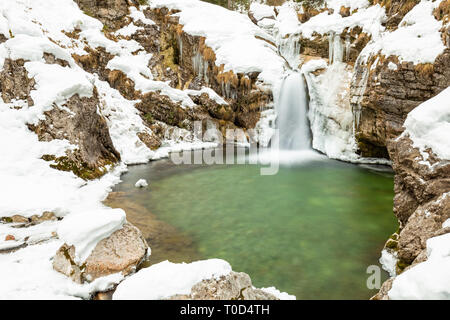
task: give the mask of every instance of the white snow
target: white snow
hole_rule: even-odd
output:
[[[450,88],[447,88],[434,97],[424,102],[409,113],[404,123],[405,130],[403,134],[408,134],[413,141],[415,147],[420,150],[425,161],[428,159],[428,154],[424,151],[429,148],[442,160],[450,160]]]
[[[389,62],[388,65],[388,69],[394,71],[398,70],[398,69],[397,65],[392,62]]]
[[[114,232],[122,228],[123,225],[126,221],[126,213],[121,209],[102,209],[104,210],[88,211],[78,213],[74,213],[64,218],[62,222],[59,225],[57,231],[59,238],[63,240],[69,245],[73,245],[75,248],[75,262],[81,265],[88,257],[99,241],[110,236]]]
[[[448,219],[443,223],[442,228],[445,228],[450,227],[450,219]]]
[[[279,291],[279,290],[274,287],[268,287],[266,288],[261,288],[261,290],[273,295],[279,299],[282,300],[296,300],[296,296],[288,294],[289,293]]]
[[[365,57],[365,62],[371,54],[381,53],[387,56],[393,55],[398,57],[400,61],[409,61],[415,64],[424,63],[434,63],[436,57],[444,51],[445,47],[441,37],[440,29],[442,28],[442,22],[435,19],[433,15],[433,9],[440,5],[441,0],[433,1],[427,0],[423,0],[409,12],[408,12],[400,23],[398,29],[391,32],[386,31],[379,34],[372,33],[376,37],[362,50],[361,55]]]
[[[428,239],[426,243],[426,248],[427,260],[416,265],[397,276],[393,282],[392,288],[388,293],[389,299],[419,299],[423,300],[436,299],[450,299],[450,233],[448,233]],[[440,201],[450,193],[445,193],[435,201]],[[442,228],[448,227],[448,220],[443,223]]]
[[[82,13],[72,0],[16,0],[0,2],[0,30],[8,40],[0,45],[0,68],[3,68],[5,58],[26,60],[25,66],[29,77],[33,77],[36,82],[31,94],[34,104],[29,108],[27,101],[13,101],[7,104],[0,98],[0,175],[3,181],[0,185],[1,200],[0,205],[0,218],[17,214],[28,217],[50,211],[64,220],[43,223],[25,228],[14,228],[12,224],[0,224],[0,248],[5,249],[27,244],[28,246],[13,253],[0,255],[0,272],[8,277],[1,276],[0,298],[88,298],[92,292],[105,289],[123,279],[121,275],[112,275],[85,285],[77,285],[65,276],[54,271],[50,259],[64,242],[75,245],[77,260],[84,261],[98,242],[120,228],[126,220],[123,210],[107,208],[101,203],[111,190],[112,186],[120,182],[120,174],[127,170],[125,164],[140,163],[167,155],[171,150],[197,148],[208,145],[196,140],[192,143],[173,140],[165,142],[166,146],[153,153],[136,135],[142,132],[152,133],[143,123],[134,105],[136,101],[127,100],[105,82],[81,69],[72,58],[72,54],[85,55],[84,47],[102,45],[115,56],[116,68],[127,68],[123,59],[142,47],[134,41],[121,40],[117,42],[106,39],[102,32],[102,23]],[[85,181],[68,172],[51,169],[50,163],[41,159],[43,155],[63,156],[69,151],[79,147],[65,140],[39,141],[36,135],[26,125],[44,119],[44,112],[58,107],[72,113],[64,104],[74,93],[84,98],[92,95],[95,86],[98,92],[100,103],[96,112],[105,118],[114,145],[121,155],[123,162],[107,169],[111,171],[100,179]],[[129,60],[127,73],[139,72],[150,78],[151,74],[145,67],[150,56],[138,53],[133,61]],[[44,63],[44,51],[68,62],[68,67]],[[68,37],[63,31],[72,32],[76,28],[80,29],[79,39]],[[152,22],[143,18],[142,14],[132,11],[131,16],[147,24]],[[173,89],[175,95],[180,95],[182,99],[191,101],[187,92]],[[13,235],[16,240],[5,241],[6,235]],[[155,81],[155,86],[168,87],[165,83]],[[203,90],[210,95],[215,95],[208,90]],[[59,240],[52,240],[57,233]]]
[[[148,186],[148,184],[146,180],[144,179],[140,179],[135,183],[135,187],[138,188],[144,188]]]
[[[450,257],[447,257],[439,259],[431,259],[418,264],[410,269],[397,276],[393,282],[392,288],[388,293],[389,298],[393,300],[412,300],[436,300],[450,299],[450,279],[449,275],[450,265]]]
[[[326,0],[326,3],[327,7],[334,10],[334,12],[339,12],[339,11],[342,6],[350,8],[351,13],[354,9],[358,9],[367,8],[370,4],[368,0]]]
[[[335,10],[333,14],[329,14],[325,11],[313,17],[305,23],[300,26],[298,31],[306,38],[313,38],[314,33],[322,35],[331,33],[340,34],[347,28],[353,28],[357,26],[361,27],[363,32],[371,35],[376,38],[385,29],[381,24],[385,21],[386,17],[384,8],[383,8],[378,4],[366,8],[360,7],[356,13],[354,13],[347,17],[342,17],[339,13],[339,9]]]
[[[256,2],[252,2],[250,5],[249,11],[257,21],[259,21],[265,18],[275,18],[275,13],[274,8],[275,7]]]
[[[89,298],[92,292],[101,291],[105,291],[123,279],[123,275],[118,273],[99,278],[90,283],[81,285],[74,282],[69,278],[64,275],[53,270],[52,265],[52,259],[54,254],[63,243],[61,240],[55,240],[27,247],[12,253],[1,255],[0,271],[1,275],[0,298],[3,299],[72,299],[81,298],[85,299]]]
[[[392,288],[388,293],[390,299],[450,299],[450,277],[448,271],[450,267],[450,234],[445,234],[427,240],[427,261],[418,264],[396,277],[393,283]]]
[[[137,22],[139,21],[147,25],[154,25],[155,23],[150,19],[146,18],[143,12],[146,8],[146,6],[141,6],[139,10],[135,7],[131,6],[132,7],[129,7],[130,12],[130,16],[133,20],[133,21]]]
[[[397,258],[397,253],[395,252],[393,253],[388,251],[384,249],[383,251],[382,249],[382,254],[379,260],[380,264],[381,264],[383,269],[389,273],[390,277],[394,277],[396,274],[396,264],[398,259]]]
[[[121,282],[113,295],[113,299],[118,300],[155,300],[167,298],[176,295],[189,295],[192,287],[203,280],[212,279],[217,279],[228,274],[232,271],[231,267],[226,261],[218,259],[210,259],[208,260],[198,261],[187,264],[182,262],[178,264],[167,261],[162,262],[141,270]]]

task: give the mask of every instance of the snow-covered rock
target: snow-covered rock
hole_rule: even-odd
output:
[[[135,187],[138,188],[144,188],[148,186],[148,184],[146,180],[144,179],[140,179],[135,183]]]
[[[288,299],[295,299],[295,297],[279,291],[273,287],[264,289],[257,289],[253,287],[250,278],[247,274],[233,272],[230,265],[226,261],[218,259],[212,259],[193,262],[188,264],[184,263],[177,264],[166,261],[156,264],[148,268],[143,269],[123,281],[117,288],[113,296],[114,300],[143,299],[172,299],[205,300],[224,300],[243,299],[247,300]]]

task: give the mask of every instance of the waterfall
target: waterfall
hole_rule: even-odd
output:
[[[279,133],[279,146],[280,150],[301,150],[310,149],[311,142],[309,122],[307,115],[307,107],[308,103],[307,94],[307,88],[303,76],[300,72],[292,72],[282,81],[277,101],[275,103]]]

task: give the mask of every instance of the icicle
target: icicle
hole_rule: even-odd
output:
[[[204,70],[208,67],[205,67],[205,62],[202,55],[197,51],[195,55],[193,56],[192,61],[195,74],[201,78],[199,79],[203,79],[204,75],[206,71]]]
[[[300,51],[301,47],[300,42],[300,35],[292,34],[287,38],[283,38],[280,36],[277,37],[278,51],[279,54],[286,59],[291,68],[297,69],[300,62]]]
[[[183,51],[183,41],[180,35],[177,34],[177,38],[179,49],[179,63],[180,65],[182,61]]]
[[[328,36],[329,46],[329,64],[331,65],[337,62],[341,62],[343,61],[344,49],[340,35],[338,35],[334,33],[330,33]]]
[[[207,61],[204,62],[203,71],[203,77],[207,85],[208,84],[209,86],[209,78],[207,74],[209,66],[209,62]]]
[[[345,41],[345,48],[346,60],[344,61],[348,62],[349,60],[350,54],[350,50],[351,42],[350,35],[347,34]]]
[[[333,62],[333,56],[334,48],[333,50],[334,40],[333,42],[334,35],[333,33],[329,33],[328,37],[329,47],[329,64],[331,65]]]
[[[356,63],[357,66],[361,66],[363,67],[363,72],[361,76],[361,78],[356,85],[356,91],[354,97],[355,95],[356,100],[353,104],[354,124],[354,134],[358,130],[360,122],[361,112],[361,102],[363,98],[364,93],[367,87],[367,85],[369,74],[369,68],[362,66],[362,61],[364,58],[360,55],[357,60]]]

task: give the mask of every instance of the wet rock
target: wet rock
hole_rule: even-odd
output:
[[[83,264],[79,265],[74,261],[75,253],[75,247],[64,244],[56,253],[53,260],[53,268],[69,277],[74,281],[78,283],[89,282],[101,277],[120,272],[124,275],[131,274],[146,259],[147,255],[148,246],[139,229],[127,222],[122,229],[116,231],[110,236],[100,241]]]
[[[250,277],[245,273],[239,273],[232,271],[231,273],[218,279],[208,279],[198,283],[193,286],[189,295],[176,295],[168,299],[170,300],[279,300],[274,295],[253,287]]]

